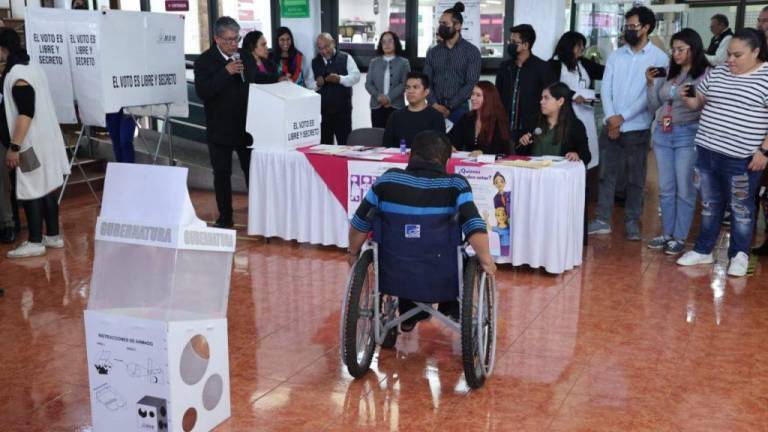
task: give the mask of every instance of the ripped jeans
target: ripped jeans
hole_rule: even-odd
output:
[[[708,254],[712,252],[717,241],[726,204],[730,202],[731,216],[729,258],[734,257],[739,251],[749,255],[753,232],[756,212],[756,196],[762,172],[747,170],[752,157],[741,159],[730,157],[699,146],[694,176],[694,183],[700,194],[702,207],[700,232],[694,247],[695,251],[702,254]]]

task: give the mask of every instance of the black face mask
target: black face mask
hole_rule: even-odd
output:
[[[635,46],[639,44],[640,40],[639,33],[638,35],[638,30],[625,30],[624,35],[624,40],[631,46]]]
[[[456,33],[454,29],[452,27],[443,25],[439,25],[438,30],[438,35],[445,41],[452,39],[455,35]]]
[[[517,51],[518,45],[515,43],[509,43],[507,46],[507,52],[509,56],[509,57],[513,59],[517,57],[518,53]]]

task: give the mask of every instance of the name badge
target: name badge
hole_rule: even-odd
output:
[[[406,224],[405,227],[405,238],[420,238],[420,225],[416,224]]]

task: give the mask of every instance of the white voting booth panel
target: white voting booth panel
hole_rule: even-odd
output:
[[[235,244],[235,231],[209,228],[196,217],[186,188],[187,168],[112,163],[108,165],[101,213],[97,221],[93,271],[88,307],[85,313],[86,342],[93,426],[95,431],[208,431],[231,416],[227,324],[226,316],[232,260]]]
[[[51,82],[52,94],[58,118],[61,123],[77,123],[74,103],[76,99],[81,123],[93,126],[105,126],[105,114],[115,112],[125,107],[164,104],[173,104],[172,115],[186,117],[188,112],[184,49],[184,20],[180,15],[116,10],[90,11],[29,7],[25,14],[26,44],[32,62],[41,64]]]
[[[250,85],[247,116],[246,131],[254,138],[253,147],[262,149],[287,150],[299,147],[320,144],[320,124],[321,120],[320,109],[320,95],[303,87],[287,82],[281,82],[273,84]]]

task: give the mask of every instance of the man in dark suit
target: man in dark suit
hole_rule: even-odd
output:
[[[248,92],[248,84],[244,78],[244,67],[238,52],[239,33],[240,27],[235,20],[229,17],[220,17],[215,24],[215,45],[202,53],[194,64],[195,88],[197,95],[203,100],[206,120],[208,148],[214,176],[214,186],[219,217],[213,226],[223,228],[231,228],[233,224],[232,194],[231,187],[232,161],[232,151],[236,152],[247,183],[249,178],[250,151],[247,147],[251,142],[245,130]]]

